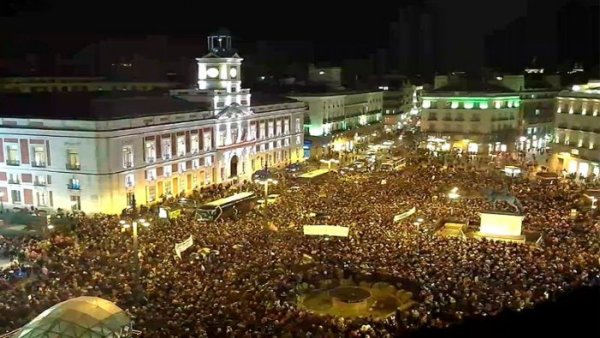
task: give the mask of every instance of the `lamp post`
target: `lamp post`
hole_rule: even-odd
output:
[[[264,204],[263,217],[265,218],[265,222],[267,222],[267,215],[268,197],[268,193],[269,185],[274,185],[278,182],[266,168],[265,167],[264,173],[255,179],[255,183],[259,184],[264,186]]]
[[[458,189],[459,188],[455,187],[453,189],[452,188],[448,194],[448,198],[451,200],[451,204],[452,203],[457,200],[460,196],[458,193]],[[451,215],[453,215],[453,206],[452,204],[450,209]]]
[[[141,268],[139,258],[139,251],[138,228],[138,224],[147,227],[151,224],[143,219],[139,219],[131,222],[131,224],[127,223],[124,219],[119,222],[125,230],[132,228],[133,247],[134,255],[135,283],[134,296],[137,302],[143,295],[143,287],[140,280],[141,278]]]
[[[335,159],[327,159],[329,160],[322,159],[321,161],[322,163],[326,163],[328,166],[328,170],[332,169],[331,168],[331,164],[334,163],[339,164],[340,162],[339,160]]]

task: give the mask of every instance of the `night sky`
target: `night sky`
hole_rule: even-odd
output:
[[[343,58],[354,57],[364,57],[379,47],[387,47],[389,36],[389,23],[397,18],[397,8],[404,4],[419,2],[402,0],[355,6],[333,6],[324,1],[300,1],[282,2],[279,7],[268,6],[265,2],[254,1],[244,5],[240,5],[202,1],[163,1],[161,5],[156,5],[157,1],[72,1],[20,0],[3,3],[0,30],[5,37],[22,36],[39,38],[60,52],[68,52],[78,49],[99,38],[111,36],[140,35],[162,33],[177,37],[199,37],[199,43],[204,44],[203,35],[220,27],[228,27],[238,41],[252,42],[256,40],[306,40],[315,42],[317,59],[337,61]],[[437,12],[438,24],[444,28],[440,30],[438,51],[443,69],[475,69],[482,66],[484,60],[483,39],[486,34],[505,25],[512,20],[525,14],[526,0],[424,0],[425,4]],[[547,0],[558,2],[566,2],[562,0]]]

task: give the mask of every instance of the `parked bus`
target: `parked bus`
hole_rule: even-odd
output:
[[[196,213],[196,219],[202,221],[214,221],[221,217],[229,217],[243,211],[247,211],[252,209],[255,201],[255,194],[252,192],[242,192],[210,202],[199,207]]]

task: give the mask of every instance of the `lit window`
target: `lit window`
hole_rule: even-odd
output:
[[[210,151],[212,147],[212,136],[210,132],[206,133],[203,133],[203,141],[204,151]]]
[[[21,203],[21,191],[17,190],[11,190],[11,196],[13,204],[16,204]]]
[[[164,166],[163,173],[164,176],[166,177],[170,177],[172,174],[172,169],[171,165],[166,165],[168,166]]]
[[[19,160],[19,153],[18,146],[15,144],[8,144],[7,147],[7,156],[6,163],[9,165],[19,165],[20,161]]]
[[[177,152],[178,156],[184,156],[186,152],[186,147],[185,136],[178,136],[177,139]]]
[[[77,150],[76,150],[71,149],[67,150],[67,169],[72,170],[79,170],[80,166],[79,155]]]
[[[480,102],[479,104],[479,108],[482,109],[488,109],[488,102]]]
[[[32,166],[39,167],[45,167],[46,165],[46,154],[45,147],[41,146],[35,146],[33,149],[34,158],[32,164]]]
[[[468,102],[464,102],[464,104],[463,104],[465,109],[472,109],[474,105],[475,104],[471,101],[466,101]]]
[[[452,101],[451,106],[452,109],[457,109],[459,106],[459,102],[455,101]]]
[[[132,146],[124,146],[122,149],[122,156],[123,166],[124,168],[128,168],[133,167],[133,151]]]
[[[127,174],[125,177],[125,187],[130,188],[134,186],[134,174]]]
[[[426,109],[430,108],[431,106],[431,101],[429,100],[424,100],[423,103],[422,107]]]
[[[172,154],[171,153],[172,148],[171,147],[171,142],[170,138],[163,138],[161,141],[162,154],[162,158],[166,160],[170,159]]]
[[[156,158],[155,141],[147,141],[145,142],[146,162],[148,163],[152,163],[154,162]]]
[[[156,180],[156,174],[157,176],[156,169],[154,168],[152,169],[148,169],[146,175],[148,181],[152,181]]]
[[[199,135],[197,134],[193,134],[191,137],[191,146],[190,148],[192,153],[195,154],[199,152]]]
[[[79,190],[80,188],[80,183],[79,179],[75,178],[71,178],[70,180],[69,178],[68,188],[74,190]]]

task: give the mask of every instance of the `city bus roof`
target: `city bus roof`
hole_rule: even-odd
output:
[[[254,193],[252,192],[242,192],[230,196],[213,201],[206,204],[204,205],[207,206],[221,206],[239,201],[245,199],[254,195]]]
[[[300,178],[306,178],[310,179],[315,178],[324,174],[328,173],[331,170],[325,169],[319,169],[297,176]]]

